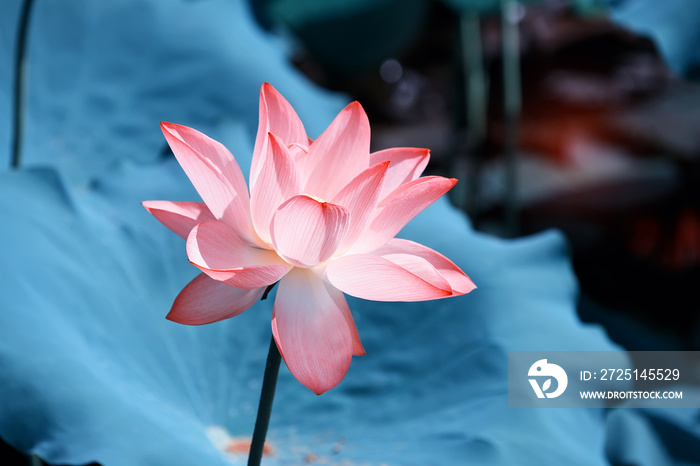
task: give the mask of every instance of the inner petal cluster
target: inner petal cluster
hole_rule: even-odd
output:
[[[283,203],[277,210],[273,218],[271,233],[274,247],[279,255],[293,265],[299,267],[313,267],[324,262],[333,256],[344,238],[349,226],[350,218],[350,212],[341,206],[327,202],[317,200],[307,195],[299,195],[291,198]]]

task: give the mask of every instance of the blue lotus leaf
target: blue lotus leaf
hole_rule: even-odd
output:
[[[0,213],[9,225],[0,235],[7,248],[0,266],[0,293],[3,297],[0,334],[0,436],[24,451],[34,452],[50,462],[73,464],[98,461],[105,466],[140,464],[223,464],[243,460],[234,454],[224,455],[216,447],[211,432],[245,437],[251,435],[268,341],[273,298],[260,303],[234,319],[199,327],[182,326],[163,319],[173,299],[197,271],[187,261],[182,240],[151,218],[138,202],[147,199],[198,199],[173,157],[147,164],[125,161],[84,189],[71,189],[54,169],[31,169],[0,174]],[[515,241],[495,239],[472,231],[465,217],[442,200],[424,212],[403,230],[402,236],[425,243],[454,259],[480,287],[464,297],[421,303],[382,303],[349,299],[368,356],[355,358],[345,381],[319,398],[296,381],[284,367],[280,376],[269,438],[276,451],[269,464],[299,463],[308,456],[404,464],[522,463],[604,465],[605,421],[600,409],[520,410],[507,408],[507,351],[512,350],[614,349],[600,329],[582,325],[575,316],[576,286],[562,236],[553,232]],[[237,136],[241,153],[251,154],[244,123],[230,122],[207,132]],[[250,160],[240,157],[244,172]]]

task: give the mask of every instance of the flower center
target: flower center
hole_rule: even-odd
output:
[[[308,197],[309,197],[322,204],[325,203],[327,203],[327,201],[314,195],[308,194],[303,194]]]

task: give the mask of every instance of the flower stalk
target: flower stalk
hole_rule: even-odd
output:
[[[281,356],[277,347],[274,337],[272,337],[270,343],[264,375],[257,415],[248,460],[248,466],[259,466],[261,463],[265,441],[270,419],[280,364],[281,362]],[[261,301],[266,299],[269,293],[276,284],[276,283],[267,287],[261,299]]]

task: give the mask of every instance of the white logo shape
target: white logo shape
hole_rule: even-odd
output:
[[[566,389],[568,382],[568,378],[566,373],[560,366],[551,363],[547,363],[547,359],[542,359],[535,362],[530,368],[528,372],[528,377],[548,377],[540,388],[536,379],[530,378],[529,381],[538,398],[555,398],[561,395]],[[556,391],[551,392],[547,392],[551,385],[552,378],[556,379],[557,383]]]

